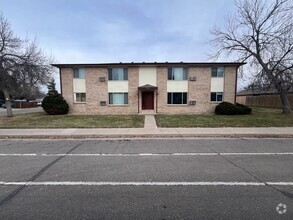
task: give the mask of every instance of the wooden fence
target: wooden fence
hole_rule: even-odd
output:
[[[13,107],[16,108],[31,108],[38,107],[37,103],[35,102],[19,102],[15,101]]]
[[[244,96],[237,96],[236,98],[236,102],[238,102],[238,103],[250,106],[265,107],[280,108],[282,107],[281,102],[280,96],[278,95],[274,95],[260,95],[254,96],[250,95]],[[292,109],[293,109],[293,94],[288,94],[289,101]]]

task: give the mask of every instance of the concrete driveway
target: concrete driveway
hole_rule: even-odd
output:
[[[20,109],[16,108],[13,108],[12,111],[14,115],[29,113],[38,112],[43,112],[43,111],[42,107],[38,107],[34,108],[24,108]],[[0,108],[0,116],[4,116],[7,115],[7,112],[5,108]]]

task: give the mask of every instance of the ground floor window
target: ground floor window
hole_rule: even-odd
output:
[[[168,93],[168,104],[187,104],[187,93],[185,92],[183,93]]]
[[[216,101],[221,102],[223,97],[223,93],[221,92],[211,92],[211,101]]]
[[[74,93],[74,102],[86,102],[86,93]]]
[[[128,104],[128,93],[109,93],[109,104],[114,104],[115,106],[115,104],[119,105]]]

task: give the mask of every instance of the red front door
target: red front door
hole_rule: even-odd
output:
[[[143,110],[148,109],[154,109],[154,92],[142,92],[142,108]]]

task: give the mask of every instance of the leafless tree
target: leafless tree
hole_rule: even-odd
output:
[[[255,82],[260,85],[270,86],[276,89],[280,95],[283,108],[283,113],[290,113],[291,109],[287,94],[290,89],[293,85],[293,7],[292,0],[274,0],[270,1],[264,0],[239,0],[235,2],[237,7],[237,12],[227,18],[226,24],[224,28],[216,27],[211,31],[214,37],[211,43],[216,49],[213,57],[218,58],[219,56],[226,55],[236,57],[238,61],[245,61],[255,67],[254,70],[261,70],[255,72]]]
[[[28,91],[33,90],[38,86],[46,84],[51,79],[52,73],[52,67],[49,65],[52,59],[45,56],[41,50],[39,49],[36,41],[31,42],[27,40],[23,40],[16,36],[13,32],[9,23],[1,13],[0,16],[0,90],[4,93],[7,111],[7,116],[13,116],[11,106],[10,94],[22,88]]]

